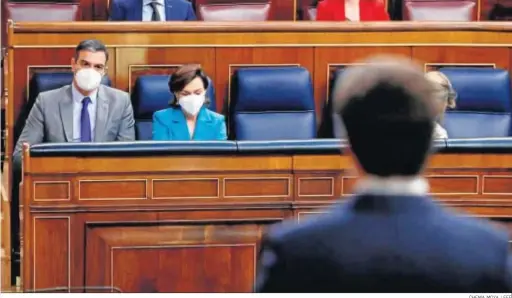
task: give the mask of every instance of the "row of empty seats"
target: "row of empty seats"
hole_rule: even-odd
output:
[[[198,19],[208,21],[255,21],[278,20],[315,20],[317,0],[192,0]],[[483,6],[485,17],[481,20],[502,20],[507,19],[511,16],[511,12],[507,5],[507,1],[487,0],[377,0],[381,1],[387,1],[389,13],[394,20],[467,21],[480,20],[479,12]],[[4,2],[4,19],[10,18],[16,21],[63,21],[86,20],[108,20],[108,5],[113,1],[105,0],[88,1],[82,0],[13,0]]]
[[[317,129],[316,112],[311,77],[307,69],[299,67],[255,67],[238,69],[233,76],[227,113],[231,140],[273,140],[310,139],[318,137],[343,137],[332,132],[332,123],[328,123],[332,111],[328,103],[325,109],[324,122],[319,133]],[[447,68],[439,69],[448,76],[458,94],[456,109],[446,113],[443,126],[447,129],[450,138],[466,138],[505,137],[512,136],[512,118],[510,76],[507,70],[488,68]],[[137,78],[132,94],[132,101],[136,123],[137,140],[150,140],[152,132],[151,120],[154,112],[168,107],[171,96],[167,86],[169,78],[167,75],[144,75]],[[37,73],[31,79],[29,104],[33,103],[38,93],[72,83],[72,73]],[[209,108],[215,112],[217,99],[215,95],[214,84],[210,84],[208,95],[211,101]],[[343,75],[343,69],[339,69],[334,75],[331,83]],[[110,80],[105,76],[103,83],[110,86]],[[331,129],[331,132],[322,131],[322,127],[327,130]]]

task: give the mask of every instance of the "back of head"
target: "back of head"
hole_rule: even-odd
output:
[[[366,173],[383,177],[394,176],[411,176],[420,174],[431,146],[436,110],[432,100],[434,92],[433,86],[425,77],[420,67],[408,59],[393,57],[379,57],[363,61],[361,65],[350,67],[336,84],[334,91],[334,107],[337,114],[342,118],[353,152]]]

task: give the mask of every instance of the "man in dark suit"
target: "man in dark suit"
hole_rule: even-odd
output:
[[[197,19],[191,3],[186,0],[113,0],[113,1],[110,7],[110,20],[113,21],[193,21]]]
[[[375,59],[348,70],[334,90],[335,110],[343,121],[350,144],[350,152],[361,176],[354,190],[355,195],[324,214],[297,224],[287,223],[275,228],[263,239],[256,286],[257,292],[474,292],[510,292],[512,288],[512,262],[507,235],[484,221],[457,215],[435,203],[428,193],[428,183],[421,175],[430,151],[435,114],[432,86],[424,77],[421,69],[408,60]]]

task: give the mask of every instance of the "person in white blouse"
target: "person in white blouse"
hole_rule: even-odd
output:
[[[456,99],[457,95],[452,85],[447,76],[442,73],[438,71],[431,71],[426,73],[426,78],[434,85],[436,90],[435,95],[435,99],[437,102],[438,111],[438,115],[434,130],[434,139],[448,139],[448,134],[445,128],[442,127],[441,123],[443,119],[445,113],[448,108],[452,109],[456,107]]]

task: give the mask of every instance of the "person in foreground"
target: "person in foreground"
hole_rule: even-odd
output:
[[[196,16],[191,3],[186,0],[113,0],[110,6],[109,21],[142,21],[146,22],[159,21],[196,21]]]
[[[209,103],[209,99],[206,96],[206,91],[210,82],[199,65],[189,64],[181,67],[172,75],[169,81],[169,87],[172,97],[170,104],[170,108],[158,111],[153,114],[153,140],[181,140],[179,141],[194,140],[210,141],[213,140],[226,140],[227,136],[225,120],[224,116],[211,111],[206,107]]]
[[[426,73],[426,78],[433,84],[436,91],[435,98],[435,102],[437,109],[437,116],[434,128],[434,135],[433,135],[435,139],[447,139],[448,135],[447,131],[442,127],[441,123],[444,117],[447,108],[454,109],[456,106],[456,102],[457,94],[453,88],[451,83],[446,75],[438,71],[431,71]]]
[[[134,120],[132,107],[128,93],[101,84],[102,77],[105,75],[108,58],[107,48],[99,40],[84,40],[76,47],[75,54],[71,61],[71,65],[74,76],[72,83],[61,88],[40,93],[31,109],[24,127],[15,147],[14,156],[15,163],[20,157],[23,143],[36,144],[44,142],[60,143],[65,142],[90,142],[131,141],[135,140]]]
[[[260,292],[473,292],[510,292],[512,288],[512,265],[507,234],[494,228],[485,221],[458,215],[440,206],[428,195],[429,185],[422,175],[431,147],[436,110],[432,98],[435,92],[419,67],[408,60],[379,58],[365,61],[366,65],[350,68],[335,89],[335,108],[345,125],[350,145],[350,153],[361,175],[354,189],[354,195],[322,215],[308,219],[296,225],[290,222],[276,227],[263,237],[255,291]]]

